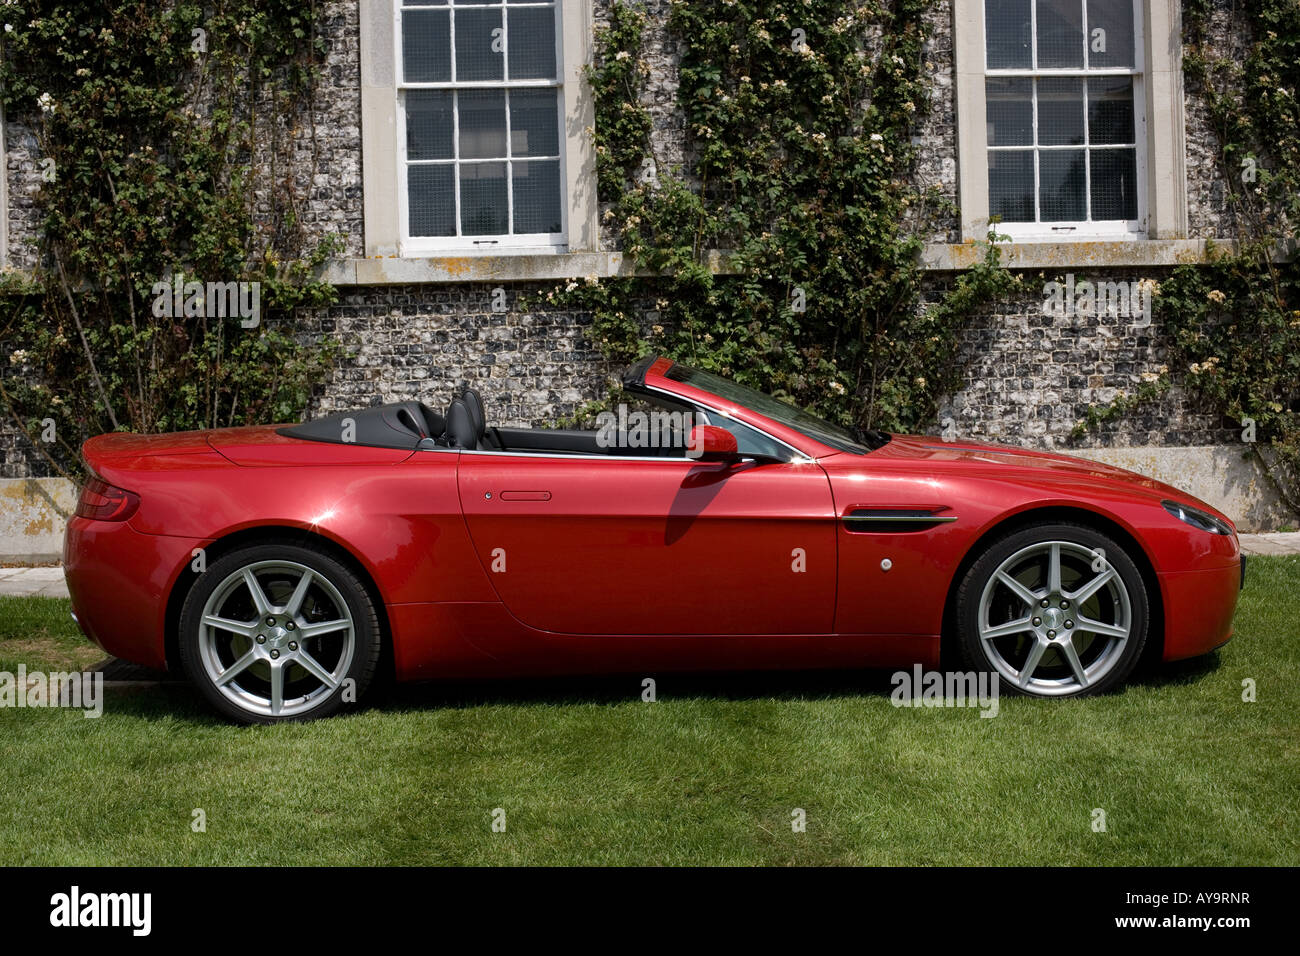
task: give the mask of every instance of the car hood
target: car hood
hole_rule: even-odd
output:
[[[931,463],[937,468],[953,468],[968,473],[987,473],[991,476],[1006,477],[1009,471],[1027,472],[1039,478],[1082,479],[1113,485],[1121,485],[1152,497],[1173,498],[1205,509],[1222,517],[1218,509],[1167,483],[1124,469],[1091,460],[997,444],[966,441],[947,441],[939,437],[894,435],[889,443],[871,453],[870,458]]]

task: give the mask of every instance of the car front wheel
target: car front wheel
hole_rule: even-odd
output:
[[[380,631],[374,603],[357,575],[327,552],[310,546],[269,544],[242,548],[216,560],[195,584],[181,609],[178,656],[188,677],[213,706],[228,717],[248,724],[320,718],[359,698],[375,673],[380,651]]]
[[[1145,585],[1133,558],[1114,540],[1087,526],[1063,523],[1033,525],[996,542],[971,566],[958,589],[956,614],[963,657],[976,669],[997,673],[1002,687],[1027,696],[1061,697],[1100,693],[1121,683],[1136,665],[1147,637],[1149,603]]]

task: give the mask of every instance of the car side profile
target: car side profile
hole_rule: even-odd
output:
[[[161,435],[107,434],[86,441],[82,453],[92,474],[67,529],[63,557],[75,617],[90,640],[117,658],[183,672],[216,709],[233,720],[262,723],[325,716],[358,699],[383,666],[399,680],[665,671],[939,666],[941,650],[999,677],[1003,688],[1034,697],[1063,697],[1102,692],[1121,685],[1144,655],[1168,661],[1204,654],[1228,641],[1245,567],[1235,530],[1223,514],[1171,486],[1099,463],[996,445],[847,430],[718,376],[652,355],[624,374],[622,391],[635,406],[606,414],[598,429],[490,427],[478,393],[465,388],[442,413],[413,400],[329,416],[300,425],[248,427]]]

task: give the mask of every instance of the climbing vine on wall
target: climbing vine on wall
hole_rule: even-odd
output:
[[[7,270],[0,284],[0,412],[21,425],[54,471],[76,470],[78,442],[86,435],[117,428],[149,432],[296,418],[338,355],[338,345],[305,341],[293,329],[294,308],[329,303],[335,294],[313,271],[335,247],[313,241],[301,222],[301,170],[287,166],[297,150],[313,141],[308,109],[323,48],[312,0],[121,0],[92,4],[16,0],[0,6],[0,88],[6,115],[34,130],[41,216],[39,259],[34,270]],[[238,299],[193,294],[212,283],[241,283]],[[181,290],[181,297],[159,295],[161,281]]]
[[[1154,301],[1154,318],[1168,330],[1173,344],[1169,375],[1145,387],[1134,399],[1150,398],[1176,383],[1201,396],[1240,429],[1242,439],[1269,467],[1292,507],[1300,512],[1300,486],[1296,482],[1300,460],[1300,267],[1287,251],[1294,248],[1300,216],[1300,27],[1300,7],[1292,0],[1254,0],[1226,5],[1208,0],[1184,0],[1184,70],[1189,89],[1203,100],[1216,140],[1227,209],[1235,228],[1235,248],[1213,247],[1211,263],[1182,266],[1161,283]],[[1238,30],[1246,26],[1245,54],[1215,42],[1212,25],[1217,14]],[[1122,402],[1094,419],[1121,414],[1132,402]]]
[[[941,396],[958,384],[957,335],[976,306],[1015,285],[991,242],[940,296],[926,296],[918,257],[939,216],[952,211],[937,188],[917,185],[915,136],[928,109],[926,0],[675,0],[666,27],[681,53],[677,103],[685,122],[687,163],[672,166],[653,146],[644,95],[648,78],[645,10],[632,2],[615,2],[588,75],[597,98],[595,134],[600,196],[626,255],[656,278],[587,279],[551,293],[550,301],[591,310],[596,341],[610,361],[625,362],[653,350],[765,389],[844,423],[899,430],[921,430],[933,421]],[[709,261],[717,252],[730,267],[719,272]]]

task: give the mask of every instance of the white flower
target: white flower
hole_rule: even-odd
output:
[[[53,112],[56,106],[54,99],[51,94],[47,92],[42,94],[38,97],[37,102],[42,112],[47,113]]]
[[[10,355],[10,363],[16,365],[20,364],[26,361],[28,354],[26,350],[17,350]]]

